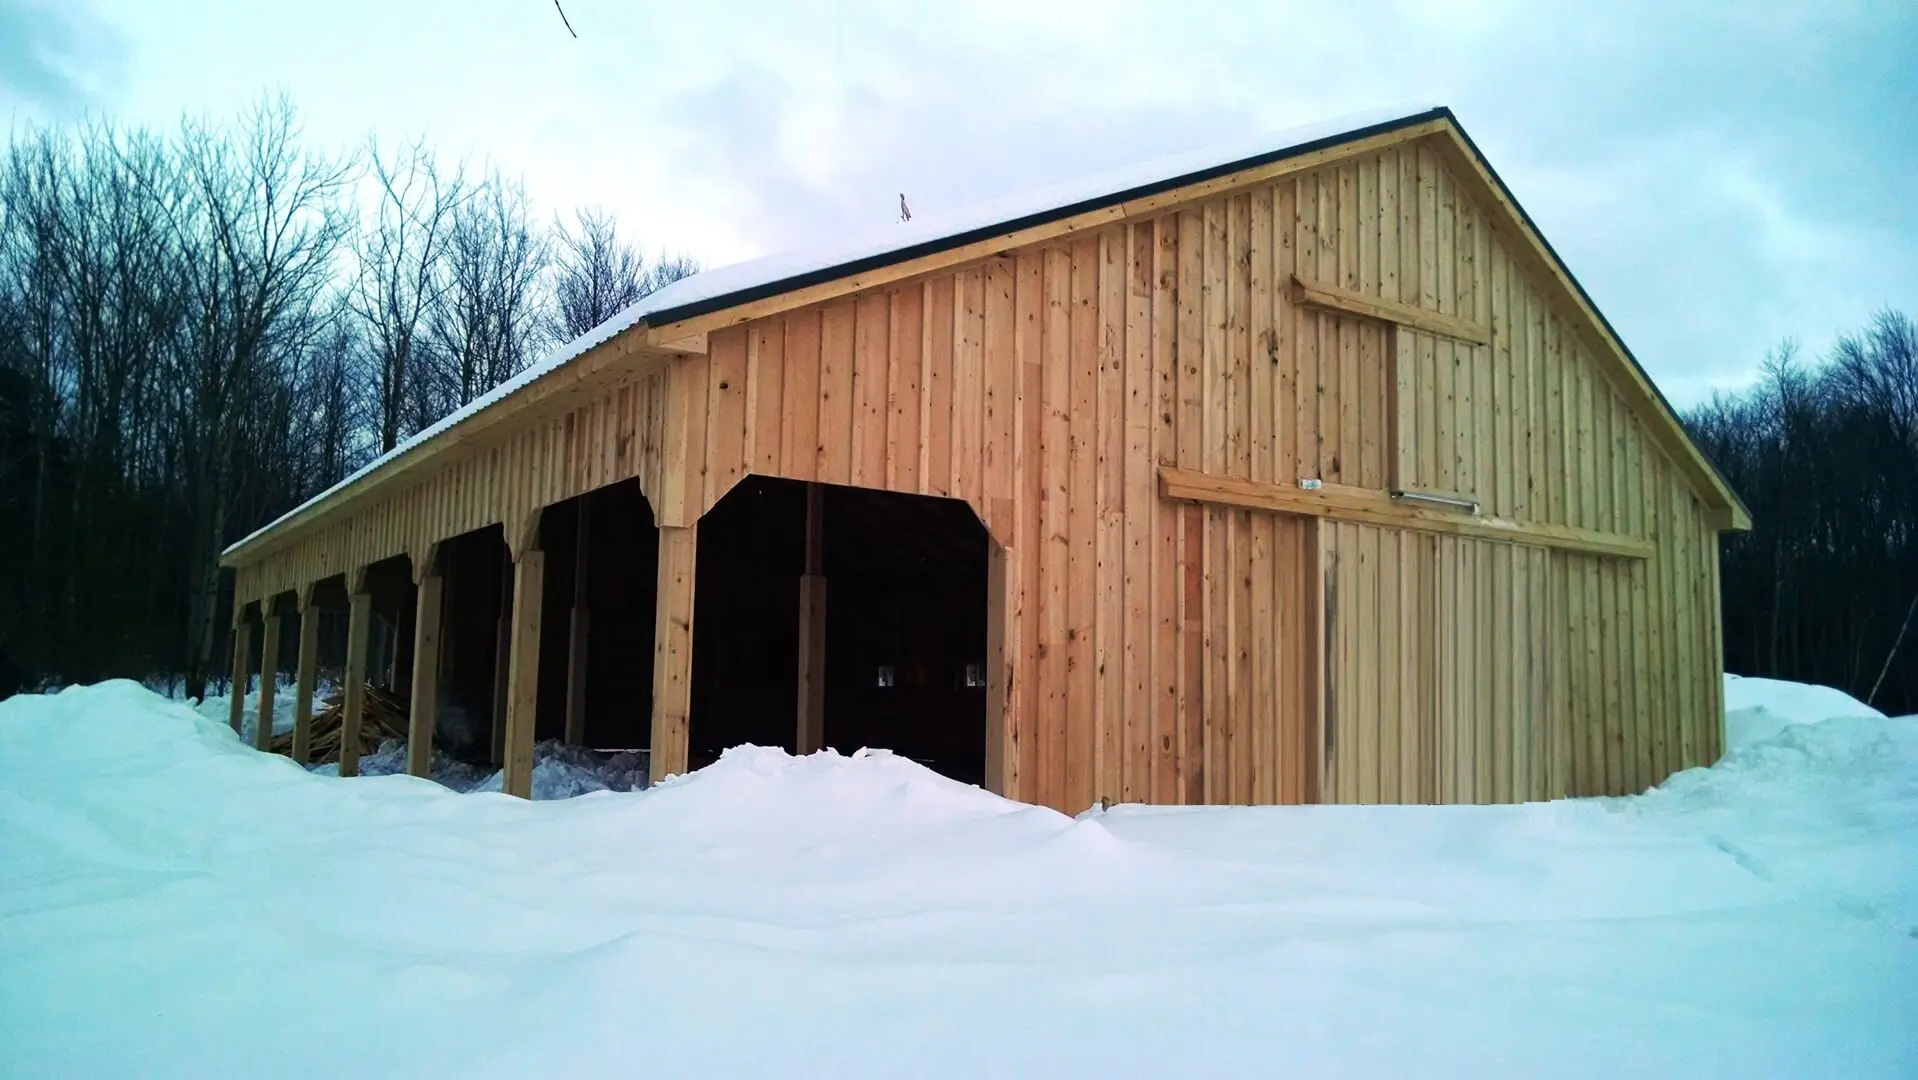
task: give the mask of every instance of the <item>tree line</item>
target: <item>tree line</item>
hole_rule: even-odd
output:
[[[293,105],[268,98],[226,121],[190,118],[168,131],[95,122],[81,128],[17,127],[0,158],[0,522],[0,696],[26,685],[183,672],[191,695],[223,666],[225,599],[217,558],[224,547],[520,371],[546,349],[577,336],[696,265],[684,256],[649,260],[606,213],[587,209],[546,224],[521,185],[495,171],[446,164],[424,141],[333,152],[307,143]]]
[[[1887,311],[1858,333],[1844,337],[1821,363],[1808,363],[1794,346],[1783,346],[1768,359],[1759,382],[1743,394],[1720,396],[1685,417],[1694,436],[1751,510],[1753,530],[1724,536],[1720,549],[1725,659],[1729,671],[1832,685],[1895,716],[1918,712],[1918,327],[1904,315]]]

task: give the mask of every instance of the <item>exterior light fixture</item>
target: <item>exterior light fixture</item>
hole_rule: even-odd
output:
[[[1392,490],[1389,496],[1396,502],[1411,502],[1437,506],[1463,511],[1474,516],[1481,515],[1481,505],[1477,501],[1461,497],[1432,493],[1402,490]]]

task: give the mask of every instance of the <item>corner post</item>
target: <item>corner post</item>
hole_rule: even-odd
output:
[[[439,654],[442,632],[444,582],[438,568],[438,543],[430,543],[412,553],[412,567],[416,588],[416,605],[407,752],[407,771],[410,776],[430,777],[439,677]]]
[[[270,750],[273,735],[275,698],[282,617],[274,608],[272,597],[262,600],[263,639],[260,663],[260,684],[255,746],[260,751]]]
[[[348,571],[349,617],[344,695],[339,748],[339,775],[343,777],[358,776],[360,747],[365,700],[369,634],[372,610],[372,596],[367,590],[367,567],[361,566]]]
[[[801,756],[817,752],[824,747],[824,695],[825,689],[827,580],[823,573],[823,486],[810,482],[807,486],[804,571],[799,584],[798,673],[796,752]]]
[[[292,760],[303,766],[307,764],[310,753],[313,697],[316,683],[319,621],[319,611],[313,602],[314,586],[310,583],[301,586],[295,595],[299,624],[299,642],[294,707],[294,727],[291,754]]]
[[[650,751],[650,776],[653,783],[688,770],[689,722],[692,674],[697,528],[696,524],[683,527],[661,526],[658,530],[659,548]]]
[[[249,652],[251,644],[250,629],[246,616],[248,605],[240,602],[236,598],[232,621],[233,643],[233,660],[230,684],[229,724],[237,736],[241,731],[244,712],[244,697],[251,671]]]
[[[529,799],[532,794],[532,777],[546,553],[538,548],[538,525],[540,513],[536,509],[515,527],[509,522],[508,541],[513,564],[513,589],[504,732],[502,787],[505,793]]]
[[[1020,778],[1017,774],[1019,732],[1025,719],[1019,715],[1014,666],[1018,637],[1017,614],[1013,600],[1016,570],[1012,562],[1012,553],[996,540],[989,541],[987,575],[985,765],[984,788],[1005,797],[1016,797]]]

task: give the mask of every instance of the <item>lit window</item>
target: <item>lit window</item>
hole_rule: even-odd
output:
[[[876,686],[883,688],[889,688],[895,686],[895,669],[893,665],[879,665],[876,670]]]
[[[969,688],[982,687],[986,685],[984,666],[982,662],[968,662],[965,668],[964,679],[965,686]]]

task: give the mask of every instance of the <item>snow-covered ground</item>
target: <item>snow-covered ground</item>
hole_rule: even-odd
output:
[[[1906,1077],[1918,1075],[1918,721],[1886,719],[1832,691],[1737,679],[1728,689],[1732,753],[1638,797],[1507,807],[1120,808],[1075,819],[1007,802],[882,753],[801,758],[753,748],[650,790],[531,803],[395,775],[338,780],[247,749],[222,722],[123,682],[0,702],[0,1076],[1461,1076]]]

